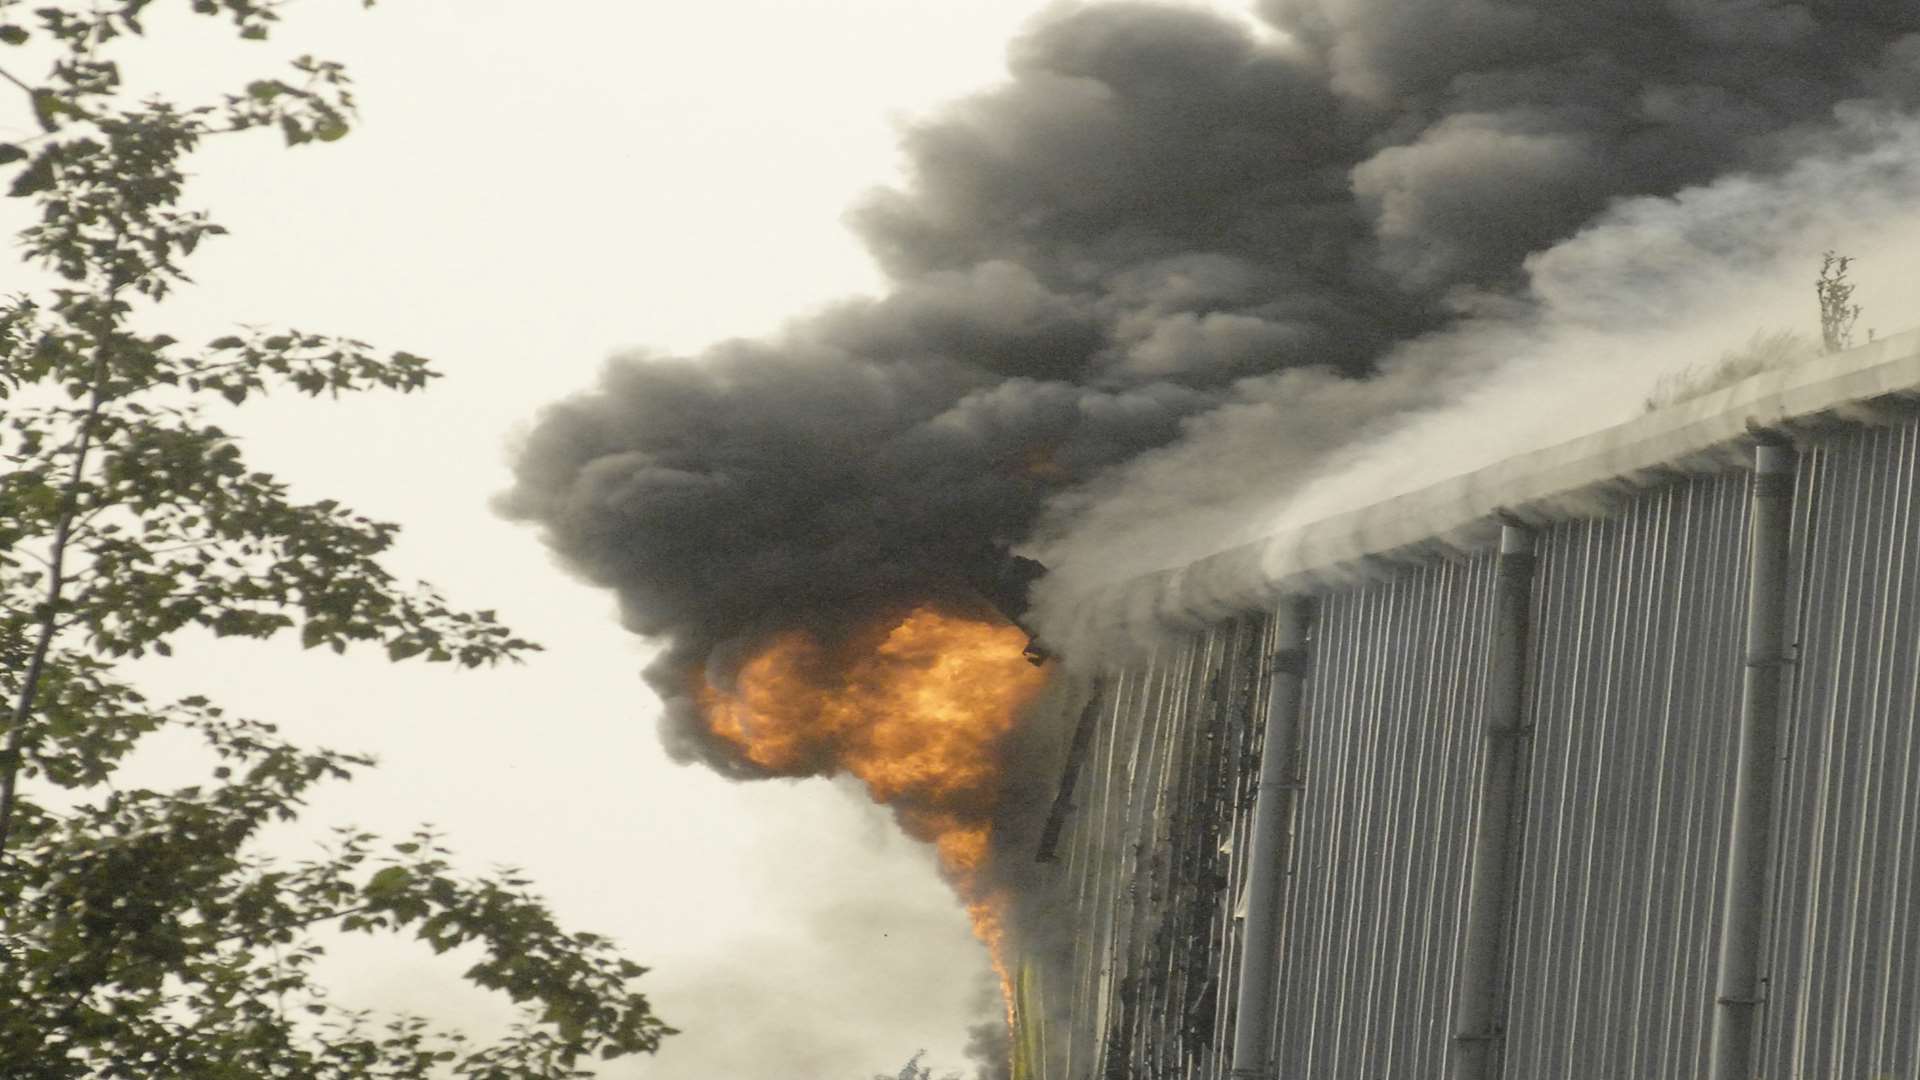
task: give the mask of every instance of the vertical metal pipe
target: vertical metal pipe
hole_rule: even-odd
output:
[[[1764,991],[1765,909],[1775,817],[1775,785],[1785,669],[1788,664],[1786,600],[1795,454],[1786,442],[1770,437],[1756,447],[1751,503],[1746,656],[1739,729],[1733,806],[1728,831],[1728,870],[1722,902],[1722,926],[1717,965],[1716,1000],[1710,1050],[1709,1080],[1752,1080],[1757,1022]]]
[[[1297,765],[1298,722],[1307,670],[1307,630],[1311,614],[1309,602],[1298,597],[1282,600],[1276,612],[1276,636],[1260,774],[1254,809],[1247,875],[1247,910],[1242,930],[1242,953],[1230,1074],[1233,1080],[1272,1080],[1274,1073],[1274,1026],[1280,940],[1280,918],[1288,868],[1288,830],[1299,769]]]
[[[1508,524],[1502,528],[1488,651],[1482,727],[1483,758],[1463,953],[1454,984],[1453,1038],[1449,1063],[1451,1080],[1495,1080],[1499,1076],[1507,994],[1507,961],[1523,809],[1526,804],[1531,729],[1526,707],[1527,648],[1535,558],[1532,531]]]

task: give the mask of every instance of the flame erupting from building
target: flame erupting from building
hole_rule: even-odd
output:
[[[1006,894],[991,875],[991,830],[1000,787],[1004,739],[1047,676],[1023,657],[1028,637],[1015,626],[985,622],[922,605],[892,623],[872,627],[843,644],[830,645],[803,629],[778,633],[738,671],[729,687],[702,671],[694,691],[711,732],[750,763],[776,776],[829,775],[843,771],[861,779],[875,802],[892,807],[906,832],[934,846],[939,868],[966,904],[975,934],[986,944],[1011,1010],[1012,988],[1005,941]]]

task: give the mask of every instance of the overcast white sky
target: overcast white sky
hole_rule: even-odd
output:
[[[472,674],[226,643],[190,654],[150,676],[163,686],[200,689],[310,741],[378,753],[382,768],[316,802],[312,819],[404,831],[423,819],[439,824],[475,866],[525,866],[570,923],[617,936],[632,957],[657,968],[645,983],[663,1017],[687,1029],[656,1058],[608,1067],[613,1078],[868,1077],[926,1046],[935,1064],[959,1065],[964,1026],[978,1017],[986,964],[926,856],[855,795],[826,782],[737,785],[667,761],[650,728],[656,705],[637,677],[647,650],[615,627],[608,599],[567,579],[526,532],[491,515],[510,432],[543,404],[587,385],[609,353],[636,344],[687,352],[718,338],[760,333],[826,299],[879,288],[879,277],[838,219],[861,190],[893,178],[896,122],[1000,76],[1005,41],[1044,4],[1034,0],[731,0],[725,3],[605,0],[551,6],[501,0],[396,0],[364,13],[350,0],[307,0],[267,46],[241,45],[203,20],[150,19],[162,47],[130,66],[131,81],[185,88],[236,85],[303,51],[345,62],[358,84],[364,123],[341,144],[283,152],[269,139],[232,140],[200,154],[191,197],[234,232],[194,261],[199,286],[175,303],[166,327],[183,338],[218,336],[238,321],[341,333],[435,357],[447,377],[424,397],[342,403],[270,402],[232,416],[256,465],[281,473],[302,497],[336,497],[405,528],[395,568],[434,581],[459,603],[492,609],[549,650],[522,669]],[[346,997],[496,1023],[501,1015],[434,982],[452,968],[389,946],[355,951],[335,976]]]

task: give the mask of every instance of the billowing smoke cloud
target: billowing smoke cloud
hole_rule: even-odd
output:
[[[1835,247],[1856,255],[1862,332],[1909,329],[1920,284],[1920,117],[1853,107],[1842,111],[1827,151],[1768,177],[1737,174],[1669,196],[1621,200],[1573,237],[1527,259],[1524,303],[1500,302],[1393,348],[1365,382],[1294,370],[1242,383],[1235,402],[1196,420],[1177,443],[1147,452],[1054,504],[1037,529],[1036,551],[1059,568],[1036,587],[1033,626],[1068,653],[1111,661],[1187,627],[1271,602],[1273,584],[1261,560],[1227,560],[1175,578],[1153,573],[1318,522],[1636,417],[1657,402],[1724,384],[1764,366],[1806,360],[1818,351],[1812,281],[1823,251]],[[1441,536],[1459,523],[1445,518],[1409,524]],[[1321,535],[1313,554],[1338,559],[1337,540]]]
[[[1666,195],[1732,173],[1774,177],[1852,137],[1834,122],[1836,106],[1865,100],[1908,109],[1920,94],[1920,10],[1905,0],[1268,0],[1258,9],[1271,34],[1198,10],[1134,3],[1063,7],[1011,46],[1010,80],[906,131],[907,185],[872,195],[850,218],[892,282],[886,296],[834,306],[765,341],[730,341],[696,357],[630,356],[611,363],[597,388],[546,411],[520,452],[505,512],[537,523],[569,567],[618,593],[628,628],[672,643],[649,677],[670,707],[669,748],[739,775],[755,772],[707,735],[688,696],[695,672],[720,673],[777,630],[804,626],[828,639],[883,612],[927,601],[963,609],[1008,586],[1005,551],[1029,539],[1051,505],[1050,535],[1069,534],[1157,460],[1122,466],[1193,433],[1231,435],[1277,400],[1289,426],[1267,471],[1284,474],[1367,432],[1349,420],[1429,406],[1440,391],[1402,363],[1394,379],[1366,381],[1401,343],[1420,338],[1444,354],[1447,327],[1496,314],[1526,325],[1526,258],[1566,239],[1625,198]],[[1176,490],[1149,513],[1190,512]],[[1197,511],[1189,528],[1234,528]]]

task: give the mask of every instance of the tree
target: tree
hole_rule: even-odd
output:
[[[289,863],[262,852],[261,831],[296,816],[314,785],[349,778],[366,758],[289,743],[269,724],[230,715],[204,696],[152,701],[127,680],[126,659],[169,655],[183,634],[264,639],[296,631],[306,648],[383,647],[389,658],[479,666],[514,660],[534,648],[486,613],[456,610],[428,587],[398,581],[380,565],[396,530],[330,501],[295,502],[282,482],[250,467],[212,414],[273,390],[309,395],[421,390],[436,375],[425,360],[344,338],[294,331],[248,331],[195,347],[146,331],[198,245],[224,231],[205,214],[182,207],[185,158],[205,140],[267,130],[291,145],[338,140],[355,118],[349,80],[339,64],[303,57],[290,77],[258,79],[217,101],[188,107],[136,96],[123,83],[114,50],[144,33],[149,0],[38,4],[0,0],[0,79],[19,92],[27,138],[0,145],[0,181],[32,210],[19,249],[53,284],[0,303],[0,672],[0,1016],[0,1075],[19,1080],[80,1077],[405,1078],[452,1074],[487,1079],[591,1076],[582,1063],[650,1051],[670,1032],[630,982],[643,971],[598,936],[565,932],[513,871],[478,880],[457,874],[437,836],[425,832],[393,842],[345,829],[320,857]],[[402,934],[437,952],[464,946],[478,956],[465,978],[522,1005],[523,1023],[485,1044],[407,1016],[383,1021],[333,1005],[311,972],[333,933]],[[202,782],[160,791],[112,783],[132,753],[160,732],[189,733],[208,750]],[[190,0],[191,12],[229,21],[241,39],[264,39],[276,25],[279,0]],[[37,56],[48,64],[38,78],[19,70]]]
[[[1854,286],[1847,277],[1853,259],[1830,250],[1823,253],[1821,269],[1816,281],[1816,293],[1821,315],[1822,340],[1825,352],[1831,354],[1851,348],[1853,344],[1853,331],[1862,312],[1861,306],[1852,303]]]

